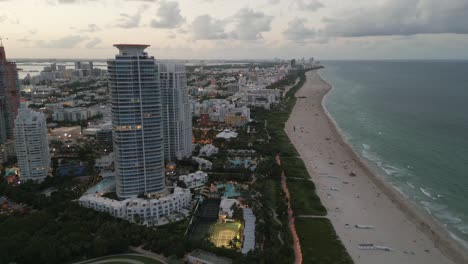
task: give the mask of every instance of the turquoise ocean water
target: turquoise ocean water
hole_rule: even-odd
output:
[[[444,224],[455,238],[468,247],[468,61],[352,61],[342,62],[323,62],[326,68],[320,71],[321,76],[335,87],[326,98],[325,106],[355,150],[365,158],[399,191]]]

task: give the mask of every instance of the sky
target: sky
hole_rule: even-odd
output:
[[[323,60],[328,59],[468,59],[468,0],[182,0],[178,1],[166,0],[0,0],[0,33],[9,58],[92,58],[103,59],[112,57],[118,52],[112,45],[118,43],[138,43],[152,45],[147,51],[156,58],[167,59],[259,59],[314,57]]]

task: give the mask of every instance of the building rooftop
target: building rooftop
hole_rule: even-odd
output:
[[[149,47],[150,47],[150,45],[144,44],[114,44],[113,46],[119,49],[130,48],[140,48],[145,49]]]

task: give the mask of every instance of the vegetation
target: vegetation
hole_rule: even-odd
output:
[[[296,227],[301,245],[303,257],[303,263],[319,263],[342,264],[351,264],[353,262],[346,250],[337,236],[332,225],[328,219],[322,218],[296,218]]]
[[[265,144],[255,146],[256,150],[267,157],[258,167],[258,173],[269,175],[271,179],[268,184],[276,186],[268,189],[278,189],[281,171],[284,171],[287,177],[287,183],[291,197],[291,204],[296,215],[311,215],[322,216],[326,215],[326,210],[316,193],[314,184],[309,180],[310,176],[302,160],[284,130],[287,121],[296,101],[295,94],[303,85],[306,79],[304,72],[300,72],[298,83],[288,91],[284,100],[270,111],[262,109],[253,109],[252,114],[257,123],[254,125],[257,130],[267,134]],[[303,257],[303,263],[352,263],[351,259],[341,243],[328,219],[309,219],[296,217],[295,223],[301,246]],[[281,208],[281,204],[285,205],[283,196],[270,194],[263,187],[262,192],[270,197],[276,197],[278,217],[283,224],[287,226],[287,217],[285,208]],[[292,241],[289,230],[279,227],[280,233],[286,238],[285,243],[291,245]],[[281,167],[275,165],[273,157],[279,153],[281,157]],[[282,262],[276,261],[273,263],[291,263],[294,257],[291,249],[286,249],[291,255],[289,262]],[[272,248],[278,250],[281,246],[272,244]],[[267,198],[265,205],[273,206]],[[261,230],[268,234],[271,230]],[[281,193],[280,189],[276,191]]]
[[[290,192],[291,198],[291,205],[295,215],[306,215],[324,216],[328,213],[325,208],[321,203],[319,198],[314,191],[314,185],[311,181],[304,179],[305,180],[288,179],[287,182],[288,188]]]
[[[189,244],[181,243],[185,227],[178,227],[177,223],[166,226],[157,230],[138,225],[101,213],[79,206],[74,200],[80,196],[82,188],[71,181],[50,179],[42,184],[37,184],[29,182],[17,187],[12,187],[4,181],[0,182],[0,196],[5,195],[15,202],[28,204],[34,209],[31,213],[23,215],[19,214],[0,218],[0,263],[63,263],[126,252],[129,245],[138,246],[145,244],[158,245],[159,252],[167,256],[173,255],[180,257],[193,247]],[[58,188],[49,197],[39,193],[52,186]]]

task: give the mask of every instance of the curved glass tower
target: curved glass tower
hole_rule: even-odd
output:
[[[114,60],[108,61],[109,80],[111,89],[112,106],[113,143],[114,149],[117,195],[121,198],[135,197],[140,194],[152,194],[164,192],[165,188],[164,163],[164,145],[162,132],[161,101],[161,96],[158,84],[158,73],[154,57],[149,57],[144,50],[150,45],[126,44],[116,44],[115,47],[119,49],[119,53]]]

